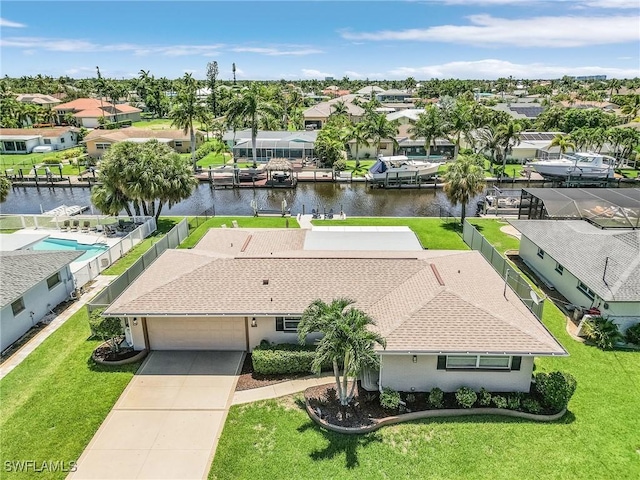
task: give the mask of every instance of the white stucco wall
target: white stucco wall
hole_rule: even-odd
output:
[[[400,391],[407,391],[427,392],[436,386],[446,392],[453,392],[463,386],[469,387],[477,391],[483,387],[490,391],[499,392],[519,391],[528,392],[530,388],[531,379],[533,368],[533,357],[522,357],[520,370],[514,371],[446,370],[437,370],[437,355],[417,355],[417,361],[413,363],[413,355],[381,355],[380,383],[382,387],[387,387]]]
[[[99,126],[98,118],[96,117],[84,117],[86,118],[81,118],[81,122],[83,127],[88,128],[95,128]]]
[[[69,131],[58,137],[47,137],[47,140],[50,140],[50,145],[56,150],[62,150],[67,149],[73,147],[77,145],[76,136],[70,131]],[[41,145],[47,145],[44,141],[44,137],[41,142],[40,141]],[[63,143],[61,139],[65,139]]]
[[[556,271],[556,260],[545,251],[544,258],[538,257],[538,247],[527,237],[523,236],[520,243],[520,257],[524,260],[538,273],[544,276],[546,280],[552,284],[556,290],[569,300],[572,304],[584,307],[598,307],[601,311],[603,316],[610,318],[619,325],[623,331],[630,326],[640,321],[640,302],[626,302],[604,301],[596,295],[593,301],[577,288],[579,279],[565,268],[562,275]],[[608,303],[608,309],[603,305]]]
[[[3,307],[0,313],[0,351],[4,350],[17,340],[56,306],[68,298],[74,288],[74,282],[68,266],[59,271],[61,282],[49,291],[46,279],[39,283],[22,296],[25,309],[14,317],[11,304]],[[33,318],[29,312],[34,312]]]

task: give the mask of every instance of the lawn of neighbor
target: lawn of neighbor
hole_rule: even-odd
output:
[[[346,436],[322,430],[312,423],[300,405],[301,395],[231,407],[209,477],[218,480],[245,478],[279,479],[284,471],[289,478],[304,479],[332,478],[347,479],[579,479],[590,478],[622,480],[640,478],[640,426],[638,412],[640,401],[640,357],[638,352],[614,351],[604,352],[573,340],[566,332],[564,315],[552,303],[546,302],[543,322],[570,353],[569,357],[536,359],[537,371],[565,370],[576,376],[578,388],[563,419],[550,424],[490,416],[425,420],[387,427],[365,436]],[[473,223],[481,223],[484,234],[492,241],[500,242],[499,251],[516,247],[518,241],[500,232],[496,221],[472,219]],[[464,249],[458,236],[437,241],[438,248]],[[426,219],[421,237],[422,244],[429,246],[429,231],[433,229],[434,219]],[[370,219],[370,224],[411,224],[422,219],[399,219],[394,222],[385,223],[385,219]],[[351,219],[352,224],[365,224],[364,219]]]

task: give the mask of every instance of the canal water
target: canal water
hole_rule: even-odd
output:
[[[418,189],[373,189],[362,183],[343,184],[335,183],[299,183],[296,189],[237,189],[215,190],[205,183],[201,183],[191,197],[169,208],[165,205],[162,215],[253,215],[252,200],[256,201],[258,208],[265,209],[281,209],[283,199],[294,215],[303,211],[310,213],[314,209],[324,212],[333,209],[336,214],[342,211],[348,216],[434,216],[438,216],[448,211],[452,214],[459,215],[461,206],[453,207],[441,189],[426,188]],[[0,207],[0,212],[4,214],[25,213],[37,214],[62,205],[90,205],[90,190],[86,188],[46,188],[18,187],[11,190],[7,199]],[[479,195],[471,200],[467,209],[469,216],[476,212],[476,203],[483,195]]]

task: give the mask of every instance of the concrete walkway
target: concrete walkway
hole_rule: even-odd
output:
[[[77,462],[78,470],[66,477],[70,479],[202,479],[207,477],[231,402],[244,356],[243,352],[154,351],[148,357],[127,387]]]
[[[73,315],[81,309],[98,293],[106,286],[117,277],[111,276],[99,275],[91,286],[91,290],[81,295],[81,297],[62,313],[58,315],[45,327],[41,330],[10,357],[0,365],[0,379],[2,379],[18,365],[53,333],[69,319]]]
[[[284,396],[303,391],[309,387],[323,385],[335,382],[335,378],[333,373],[326,373],[319,376],[315,376],[288,381],[253,389],[235,392],[232,402],[232,405],[242,404],[247,403]]]
[[[500,226],[500,231],[514,237],[518,239],[521,239],[521,233],[514,227],[510,225],[506,225],[501,227]]]

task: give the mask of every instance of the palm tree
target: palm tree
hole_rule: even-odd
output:
[[[176,102],[170,114],[172,125],[182,129],[185,134],[189,131],[190,135],[191,156],[194,172],[197,171],[197,161],[195,153],[196,147],[196,140],[194,126],[195,121],[206,121],[207,112],[205,107],[199,103],[196,93],[197,91],[197,83],[190,73],[186,73],[183,78],[177,95]]]
[[[573,141],[571,135],[557,134],[555,136],[550,144],[550,147],[558,146],[561,154],[566,153],[567,149],[576,150],[576,145]]]
[[[500,149],[500,143],[501,139],[499,135],[496,134],[497,128],[484,128],[477,131],[479,140],[481,145],[481,149],[485,151],[487,150],[491,153],[490,166],[491,172],[493,172],[493,166],[496,161],[497,153],[501,156]]]
[[[640,110],[640,95],[633,95],[630,100],[621,108],[621,113],[627,116],[627,121],[630,121],[638,117]]]
[[[463,135],[466,136],[471,128],[471,112],[469,104],[463,101],[458,100],[453,102],[441,102],[443,106],[443,112],[447,129],[450,135],[450,139],[454,144],[454,159],[456,159],[459,153],[461,139]]]
[[[338,101],[331,106],[331,112],[330,116],[344,116],[348,117],[349,115],[348,107],[344,101]]]
[[[498,127],[497,134],[500,139],[500,144],[503,149],[503,155],[502,162],[503,160],[502,171],[504,175],[506,167],[507,157],[510,152],[512,147],[520,143],[520,138],[522,130],[522,126],[518,121],[510,120],[509,122]]]
[[[360,146],[369,146],[368,138],[368,134],[365,123],[359,123],[354,125],[349,126],[347,132],[347,141],[353,140],[355,143],[355,158],[356,162],[355,167],[357,170],[360,166],[359,151]]]
[[[239,95],[233,98],[230,102],[227,115],[227,119],[230,124],[234,124],[240,122],[248,124],[251,129],[253,167],[257,168],[257,159],[256,142],[259,125],[262,118],[266,116],[271,116],[276,117],[278,113],[274,105],[264,98],[264,89],[258,84],[252,83],[249,88],[245,90]]]
[[[399,129],[399,124],[397,120],[391,121],[387,119],[386,115],[382,114],[372,114],[367,121],[364,128],[366,129],[368,136],[373,142],[376,147],[376,159],[379,155],[382,141],[389,138],[393,144],[394,150],[398,147],[398,143],[395,137],[398,133]]]
[[[298,328],[298,338],[300,343],[304,344],[309,333],[321,332],[324,336],[319,340],[312,365],[312,371],[319,373],[323,364],[332,363],[343,419],[346,415],[346,408],[353,399],[358,376],[367,368],[376,369],[379,365],[379,359],[374,350],[374,343],[386,348],[386,342],[384,338],[370,328],[375,325],[373,319],[360,310],[352,307],[354,301],[347,298],[338,298],[328,304],[321,300],[315,300],[303,313]],[[350,392],[348,382],[351,376],[352,382]]]
[[[426,158],[429,159],[431,146],[432,142],[435,149],[436,145],[436,139],[440,136],[444,135],[444,120],[441,115],[439,109],[433,105],[429,105],[425,109],[424,113],[419,114],[418,119],[409,130],[412,139],[420,138],[424,138],[424,146],[426,154]]]
[[[481,193],[485,186],[484,171],[470,156],[460,155],[456,161],[450,164],[444,176],[444,191],[450,202],[454,205],[461,204],[461,224],[464,224],[466,213],[466,206],[474,195]]]

